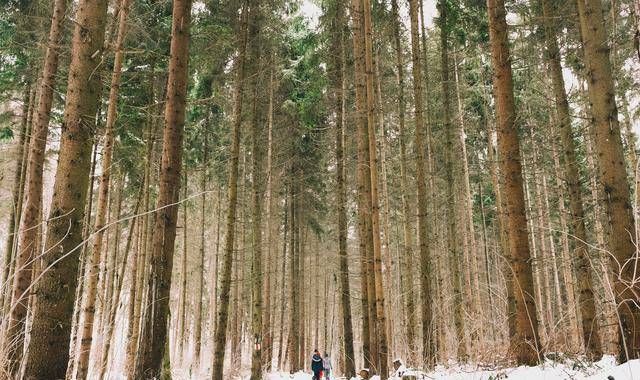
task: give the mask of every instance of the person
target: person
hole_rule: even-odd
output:
[[[400,379],[407,370],[401,359],[395,359],[393,362],[393,366],[395,371],[393,376],[400,377]]]
[[[328,353],[326,352],[325,352],[323,360],[323,366],[325,378],[326,380],[330,380],[330,375],[332,367],[331,362],[331,360]]]
[[[315,349],[312,357],[311,368],[311,369],[313,373],[313,380],[322,380],[322,372],[324,368],[323,363],[322,357],[317,349]]]

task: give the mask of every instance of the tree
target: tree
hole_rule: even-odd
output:
[[[388,367],[388,342],[384,298],[382,271],[379,200],[378,191],[378,165],[376,136],[375,131],[376,125],[375,92],[374,94],[375,72],[373,58],[373,47],[371,7],[371,0],[363,0],[362,5],[363,10],[362,25],[364,32],[364,43],[366,82],[366,95],[368,139],[368,161],[370,176],[370,187],[371,206],[370,210],[371,224],[371,235],[373,250],[373,273],[368,274],[374,278],[374,295],[369,295],[375,298],[375,310],[377,345],[379,368],[382,380],[386,380],[389,372]]]
[[[640,289],[635,276],[635,266],[637,251],[634,241],[635,237],[635,227],[621,137],[607,37],[602,11],[602,4],[600,0],[578,0],[577,5],[588,80],[588,91],[592,121],[595,137],[595,148],[598,164],[598,178],[605,191],[605,210],[610,227],[607,231],[607,244],[611,260],[610,266],[613,270],[614,288],[620,320],[620,349],[619,356],[622,362],[640,357],[640,315],[640,309],[637,305],[637,294]]]
[[[253,3],[243,2],[240,23],[240,42],[238,48],[238,55],[235,62],[236,76],[236,81],[234,85],[234,94],[233,122],[231,134],[232,139],[230,153],[230,158],[228,169],[228,184],[226,226],[226,232],[222,262],[222,268],[220,284],[220,305],[217,317],[214,344],[214,350],[212,368],[212,380],[223,380],[223,369],[226,346],[227,327],[228,323],[234,245],[235,241],[235,226],[238,197],[237,193],[238,185],[238,175],[240,144],[240,129],[242,121],[242,109],[245,68],[245,58],[247,47],[249,9]]]
[[[263,355],[262,351],[263,339],[263,277],[262,246],[263,242],[262,235],[262,210],[263,182],[262,169],[263,153],[261,147],[261,128],[263,121],[264,107],[260,106],[259,98],[261,94],[260,83],[264,78],[259,67],[263,61],[261,44],[265,42],[259,35],[261,29],[262,16],[259,1],[254,4],[255,12],[249,27],[250,54],[249,59],[252,64],[252,79],[251,84],[253,95],[251,130],[251,147],[252,167],[251,171],[252,187],[252,210],[251,243],[252,252],[251,265],[252,300],[251,330],[253,335],[253,343],[251,373],[251,380],[261,380],[263,369]]]
[[[182,164],[182,147],[188,77],[189,34],[192,0],[177,0],[173,2],[171,53],[167,83],[163,139],[162,162],[160,174],[160,190],[156,207],[159,211],[155,215],[154,230],[151,251],[151,291],[153,304],[150,330],[151,334],[150,350],[146,351],[141,365],[146,376],[155,377],[160,375],[168,328],[169,299],[178,207],[177,203],[180,189],[180,176]]]
[[[415,313],[415,304],[413,288],[413,233],[411,230],[410,215],[412,215],[410,208],[410,189],[407,176],[408,167],[407,150],[407,135],[405,123],[406,102],[404,94],[405,78],[403,58],[403,50],[401,39],[400,27],[401,23],[397,0],[392,0],[392,13],[394,18],[393,23],[394,44],[396,56],[396,72],[398,88],[398,127],[400,151],[400,177],[402,212],[403,238],[403,251],[402,264],[403,272],[406,277],[403,282],[403,291],[405,295],[407,311],[407,323],[406,330],[409,348],[409,353],[416,352],[415,337],[416,322]],[[412,360],[411,353],[408,359]]]
[[[127,18],[130,4],[130,0],[122,0],[119,6],[119,16],[117,36],[114,47],[115,52],[113,73],[111,79],[111,84],[105,129],[104,144],[102,156],[102,174],[100,180],[98,192],[98,199],[95,224],[95,235],[92,249],[86,261],[88,280],[84,292],[85,298],[82,312],[84,317],[81,331],[78,364],[78,370],[76,377],[83,380],[87,377],[94,325],[96,293],[98,284],[98,272],[101,259],[109,193],[111,169],[115,130],[116,116],[121,74],[124,55],[123,44],[126,34]]]
[[[422,77],[422,66],[418,22],[418,7],[417,0],[410,0],[409,12],[411,21],[412,69],[413,76],[414,110],[416,129],[415,137],[416,163],[416,184],[418,195],[418,233],[420,252],[420,262],[422,306],[423,362],[428,366],[434,365],[436,354],[433,330],[433,319],[432,294],[430,280],[431,275],[428,230],[428,203],[426,188],[426,161],[424,157],[425,147],[425,132],[426,126],[424,118],[424,107]]]
[[[41,218],[42,186],[42,176],[48,128],[55,84],[55,77],[58,67],[59,45],[62,34],[64,18],[67,4],[67,0],[56,0],[53,5],[50,28],[38,92],[37,104],[30,104],[31,108],[37,109],[32,122],[30,133],[32,137],[26,147],[29,163],[19,171],[24,173],[24,209],[19,208],[14,211],[15,224],[20,225],[17,249],[17,259],[14,265],[16,269],[12,288],[10,324],[6,327],[4,341],[16,343],[9,345],[8,359],[9,363],[13,362],[14,367],[21,360],[23,344],[23,340],[20,335],[24,333],[25,323],[27,312],[27,303],[24,297],[26,291],[31,285],[33,263],[39,250],[39,225]],[[23,115],[26,133],[27,121],[27,112]],[[9,230],[11,238],[7,241],[12,243],[14,231]],[[20,195],[15,203],[22,203],[22,195]]]
[[[43,260],[43,270],[36,282],[32,324],[24,377],[29,378],[61,378],[65,376],[69,354],[68,350],[75,291],[77,279],[79,250],[83,244],[82,227],[91,161],[91,149],[94,136],[95,118],[101,91],[100,63],[102,59],[107,4],[106,0],[91,1],[83,0],[78,3],[72,46],[61,146],[54,184],[54,195],[52,199]]]
[[[540,349],[531,263],[526,218],[519,144],[515,121],[516,113],[505,9],[503,0],[487,0],[492,64],[494,71],[493,86],[496,105],[496,117],[499,164],[500,183],[504,188],[504,215],[509,246],[508,258],[511,274],[508,274],[509,319],[510,349],[519,363],[532,365],[538,362]]]
[[[335,119],[336,179],[336,189],[338,236],[338,251],[342,324],[344,338],[344,351],[343,349],[345,367],[343,372],[346,377],[355,377],[355,360],[351,309],[349,273],[347,246],[347,205],[345,185],[344,129],[346,114],[346,82],[345,73],[346,69],[345,34],[345,5],[342,0],[335,0],[332,5],[332,17],[330,22],[331,48],[334,53],[330,62],[329,70],[332,77],[332,100],[334,101]]]
[[[563,147],[563,171],[568,191],[572,231],[578,272],[579,286],[579,295],[578,302],[582,319],[582,337],[585,343],[588,354],[595,358],[601,356],[602,352],[599,329],[595,320],[596,312],[590,265],[590,261],[586,230],[585,219],[576,151],[576,143],[572,136],[572,124],[562,71],[560,50],[557,43],[556,28],[551,20],[555,13],[549,0],[541,0],[545,33],[548,65],[550,70],[557,116],[557,127]]]
[[[465,361],[467,357],[465,320],[464,316],[465,310],[462,291],[463,285],[461,274],[464,262],[460,250],[457,237],[457,231],[459,227],[456,214],[458,205],[456,190],[456,181],[455,177],[457,166],[454,162],[453,156],[454,150],[459,152],[458,145],[454,141],[454,133],[451,118],[451,93],[449,73],[449,41],[450,25],[448,25],[448,5],[441,0],[438,4],[441,41],[441,59],[443,103],[446,155],[446,174],[447,190],[446,194],[447,212],[447,247],[450,258],[451,271],[453,275],[454,320],[457,342],[457,353],[458,360]]]

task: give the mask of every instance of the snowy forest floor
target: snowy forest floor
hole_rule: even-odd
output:
[[[617,365],[613,357],[608,356],[595,363],[587,363],[575,361],[567,361],[563,363],[548,361],[543,365],[535,367],[499,368],[489,368],[471,365],[444,367],[446,366],[438,366],[435,371],[426,373],[416,371],[417,379],[458,380],[497,380],[504,379],[527,380],[640,380],[640,360],[634,360],[622,365]],[[265,380],[312,380],[312,374],[299,372],[293,375],[286,373],[271,373],[266,376]],[[249,379],[249,373],[233,378],[233,380],[244,380]],[[182,380],[179,375],[173,378]],[[335,378],[335,380],[342,380],[346,378]],[[371,380],[378,380],[377,376]],[[390,378],[395,380],[400,378]]]

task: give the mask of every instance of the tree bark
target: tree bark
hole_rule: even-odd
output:
[[[409,355],[408,359],[411,363],[413,359],[413,354],[416,350],[415,335],[416,326],[415,313],[415,305],[413,289],[413,239],[410,220],[412,213],[410,209],[409,187],[407,177],[407,158],[406,147],[407,139],[405,127],[405,119],[406,103],[404,93],[404,73],[403,52],[400,34],[400,28],[401,22],[399,13],[397,0],[392,0],[393,26],[395,52],[396,56],[396,73],[398,88],[398,114],[400,154],[400,173],[402,212],[403,239],[402,272],[404,276],[402,283],[402,291],[407,310],[407,322],[406,331],[408,343]]]
[[[5,304],[9,301],[13,304],[11,312],[10,322],[5,331],[5,341],[11,341],[24,330],[26,314],[26,303],[23,299],[25,293],[31,285],[32,271],[32,264],[39,250],[39,239],[41,216],[43,166],[44,166],[46,143],[56,75],[58,67],[59,48],[58,44],[62,36],[64,19],[67,6],[67,0],[56,0],[53,4],[49,33],[38,91],[37,104],[29,103],[28,111],[23,114],[24,124],[22,139],[26,140],[27,117],[30,112],[37,112],[32,120],[29,143],[21,148],[21,153],[26,148],[27,155],[29,162],[26,167],[24,162],[18,170],[24,181],[17,199],[14,198],[13,222],[12,227],[20,226],[17,246],[15,250],[17,254],[17,259],[14,267],[19,270],[14,273],[12,300],[5,300]],[[23,342],[20,338],[7,354],[9,359],[15,364],[21,359]],[[10,231],[7,247],[14,251],[14,231]],[[11,261],[5,262],[6,274]],[[24,210],[22,207],[24,196]]]
[[[378,163],[376,137],[376,106],[374,86],[375,80],[375,71],[373,59],[373,46],[371,4],[371,0],[363,0],[363,18],[366,78],[368,140],[369,150],[369,160],[371,208],[371,221],[373,245],[373,272],[375,295],[375,309],[378,359],[381,379],[386,380],[389,375],[388,341],[382,266],[382,249],[380,233],[380,221],[378,181]]]
[[[151,349],[145,353],[142,366],[145,376],[160,376],[164,348],[166,341],[168,324],[169,302],[178,206],[177,204],[180,186],[180,175],[182,164],[182,146],[187,92],[188,71],[189,32],[192,0],[175,0],[173,4],[171,50],[167,88],[163,137],[163,148],[160,178],[160,188],[157,204],[158,211],[155,216],[155,224],[151,250],[151,283],[154,287],[151,292],[154,305],[152,309],[151,326],[147,326],[151,332]]]
[[[349,278],[349,270],[347,246],[347,198],[345,186],[345,164],[344,149],[345,141],[344,130],[346,115],[346,80],[345,76],[346,66],[345,37],[346,22],[345,17],[345,5],[343,0],[338,0],[334,3],[333,16],[331,23],[331,43],[332,49],[336,54],[332,55],[329,69],[332,80],[332,87],[335,117],[336,175],[336,197],[338,237],[338,252],[340,287],[340,308],[342,319],[342,330],[344,341],[344,348],[343,352],[345,367],[342,373],[348,378],[355,376],[355,358],[353,338],[353,330],[351,312],[351,296]]]
[[[99,185],[95,225],[94,229],[95,233],[93,245],[90,255],[86,258],[88,267],[84,306],[83,307],[83,323],[81,331],[77,374],[76,378],[83,380],[87,378],[89,361],[89,355],[91,351],[95,311],[95,306],[99,267],[102,256],[102,250],[107,210],[113,151],[115,140],[115,125],[117,114],[117,108],[123,60],[124,58],[123,45],[126,34],[127,20],[131,0],[122,0],[119,6],[119,23],[115,47],[114,65],[111,82],[102,156],[102,173]]]
[[[261,16],[259,0],[252,0],[252,7],[256,9],[249,30],[249,40],[251,41],[250,58],[252,65],[252,89],[253,95],[251,131],[252,183],[252,209],[251,242],[252,251],[251,264],[252,305],[251,310],[251,329],[253,341],[251,372],[250,380],[261,380],[263,369],[263,296],[262,225],[262,206],[263,186],[262,169],[263,153],[261,147],[261,129],[263,108],[258,104],[261,94],[259,90],[260,82],[264,77],[260,72],[260,65],[262,61],[262,52],[260,44],[264,41],[259,37],[261,29]]]
[[[457,219],[458,201],[456,194],[457,183],[455,176],[458,168],[453,159],[454,150],[458,152],[459,144],[455,144],[453,126],[451,120],[451,94],[449,72],[449,26],[447,22],[448,11],[446,2],[440,1],[438,7],[440,13],[441,57],[443,105],[446,159],[445,172],[447,190],[445,195],[447,226],[447,248],[452,279],[454,322],[456,337],[456,354],[459,361],[464,362],[468,360],[466,333],[464,289],[468,289],[461,277],[464,266],[464,252],[460,252],[458,236],[458,223]]]
[[[274,70],[272,66],[270,69],[268,94],[269,98],[267,128],[267,140],[266,197],[265,201],[267,208],[266,235],[266,251],[265,255],[266,263],[266,275],[264,286],[264,302],[263,329],[264,334],[263,339],[263,362],[268,372],[272,370],[273,346],[272,303],[272,286],[271,278],[274,273],[273,236],[273,133],[274,99]],[[273,66],[273,60],[268,63]]]
[[[373,249],[371,234],[371,199],[370,195],[371,183],[370,174],[368,168],[369,163],[367,117],[365,108],[366,96],[364,33],[362,25],[363,10],[361,0],[351,0],[351,12],[353,35],[354,68],[355,74],[354,83],[355,89],[357,140],[357,185],[358,233],[361,262],[361,292],[363,321],[362,326],[362,350],[365,366],[374,369],[377,357],[375,339],[375,311],[370,306],[370,303],[375,310],[375,304],[369,302],[373,299],[373,288],[370,283],[373,276],[370,264]]]
[[[105,373],[107,372],[113,334],[116,322],[116,314],[120,304],[120,300],[126,267],[129,260],[129,254],[132,248],[133,240],[136,235],[138,240],[144,238],[142,233],[136,233],[136,227],[138,224],[138,217],[133,217],[129,223],[129,229],[123,254],[119,262],[115,261],[113,271],[117,274],[113,285],[113,296],[109,298],[110,303],[105,303],[103,310],[104,316],[104,325],[102,333],[103,345],[101,351],[99,364],[96,369],[98,372],[97,378],[104,378]],[[141,207],[143,196],[143,190],[141,186],[133,211],[133,215],[137,215]],[[113,256],[117,256],[118,251],[115,246]],[[122,195],[118,194],[119,204]],[[115,227],[119,227],[118,223]],[[120,215],[120,210],[117,214]]]
[[[542,0],[542,8],[546,41],[547,61],[550,70],[557,116],[557,128],[563,148],[563,173],[568,191],[571,233],[576,238],[572,240],[576,262],[578,285],[579,290],[578,303],[583,326],[582,335],[588,355],[593,358],[601,357],[602,349],[599,330],[595,319],[596,313],[591,273],[589,269],[590,262],[584,218],[584,212],[578,163],[576,156],[576,143],[572,136],[571,121],[570,113],[562,71],[560,51],[557,42],[557,31],[551,20],[555,14],[550,0]]]
[[[299,299],[299,295],[298,291],[299,287],[298,278],[299,256],[299,252],[296,246],[298,235],[298,215],[296,215],[296,208],[297,200],[293,184],[289,184],[289,203],[290,227],[289,247],[290,257],[290,312],[289,335],[287,350],[290,362],[290,371],[296,372],[301,369],[301,363],[299,363],[300,339],[299,320],[300,316]]]
[[[432,294],[430,278],[432,274],[430,262],[430,250],[428,236],[428,202],[426,188],[426,164],[424,156],[425,152],[425,132],[426,126],[424,116],[424,109],[421,54],[418,21],[418,5],[417,0],[409,0],[409,11],[411,22],[412,65],[413,75],[414,107],[416,129],[415,138],[417,183],[416,184],[418,195],[418,233],[420,252],[420,263],[422,303],[423,362],[429,368],[435,364],[436,353],[435,344],[435,337],[433,333],[433,315]]]
[[[187,342],[185,341],[188,334],[186,333],[187,305],[187,265],[188,249],[187,210],[188,174],[185,166],[183,176],[182,224],[182,253],[180,261],[179,313],[177,317],[178,319],[178,330],[174,333],[177,334],[178,352],[182,361],[183,352]]]
[[[640,315],[637,303],[640,286],[635,279],[635,269],[638,257],[635,245],[635,224],[630,201],[630,194],[621,139],[609,51],[608,39],[602,12],[602,4],[600,0],[577,0],[578,9],[588,80],[588,89],[595,140],[595,151],[597,155],[599,180],[605,188],[605,210],[611,227],[607,230],[607,243],[614,275],[612,276],[620,321],[620,330],[619,357],[622,362],[640,357]]]
[[[81,0],[77,6],[76,21],[72,44],[72,54],[69,72],[61,145],[54,185],[54,195],[51,202],[49,222],[42,273],[37,281],[30,342],[23,375],[27,378],[61,378],[65,376],[69,353],[69,342],[75,290],[77,282],[79,250],[82,245],[82,227],[91,161],[91,149],[93,141],[95,117],[101,90],[100,64],[102,57],[107,4],[106,0],[89,1]],[[34,137],[34,144],[41,140]],[[40,199],[32,205],[40,204]]]
[[[473,289],[480,289],[480,279],[478,257],[478,248],[475,233],[472,192],[470,180],[469,160],[466,142],[466,132],[465,119],[459,75],[457,52],[454,52],[454,67],[455,89],[457,103],[458,123],[454,140],[459,145],[455,149],[461,151],[461,171],[460,175],[462,184],[458,190],[458,195],[462,203],[460,208],[461,218],[465,227],[464,231],[465,235],[464,239],[467,247],[465,251],[466,257],[465,262],[468,268],[468,274]],[[477,351],[484,352],[484,342],[480,339],[484,334],[484,325],[485,321],[484,314],[481,304],[481,298],[480,293],[470,292],[471,299],[467,301],[470,305],[472,318],[478,323],[470,327],[471,343]]]
[[[194,332],[194,363],[193,367],[199,368],[202,342],[203,320],[204,274],[205,246],[206,244],[205,229],[206,231],[205,223],[206,215],[208,172],[208,152],[209,151],[207,130],[202,137],[204,141],[203,146],[203,163],[200,188],[201,192],[200,219],[200,242],[198,264],[196,275],[197,282],[194,287],[196,290]]]
[[[288,345],[284,338],[286,329],[285,322],[285,314],[287,302],[286,301],[286,279],[287,247],[289,243],[287,237],[287,233],[289,229],[289,223],[288,219],[289,211],[289,197],[285,192],[285,197],[283,209],[283,221],[282,225],[283,229],[282,240],[282,261],[281,266],[280,289],[281,287],[280,298],[281,304],[279,321],[282,328],[280,329],[278,349],[278,359],[277,364],[280,369],[284,367],[286,353]]]
[[[511,350],[519,364],[537,364],[539,357],[538,327],[533,286],[533,276],[530,260],[530,252],[528,239],[519,144],[515,122],[515,104],[504,0],[487,0],[492,62],[494,70],[494,95],[496,103],[496,112],[500,175],[505,189],[504,194],[506,227],[509,244],[509,262],[513,275],[508,286],[508,299],[515,314],[509,314],[509,321]]]
[[[212,367],[212,380],[222,380],[226,342],[233,258],[233,251],[235,239],[235,226],[237,202],[238,175],[240,140],[240,129],[242,121],[242,100],[244,84],[245,58],[247,43],[247,34],[249,13],[249,5],[244,3],[241,18],[240,39],[236,64],[236,81],[234,91],[234,101],[232,135],[232,139],[228,174],[229,178],[228,185],[228,206],[226,218],[226,232],[221,276],[220,303],[217,319],[214,343],[215,344]]]
[[[33,263],[36,259],[35,254],[38,250],[29,248],[25,250],[25,254],[17,250],[15,235],[19,232],[16,227],[20,225],[28,157],[29,145],[31,138],[31,127],[29,123],[29,114],[32,108],[32,85],[29,79],[24,91],[19,141],[17,145],[11,208],[9,220],[9,226],[1,281],[2,302],[0,309],[4,315],[9,314],[9,318],[3,320],[2,326],[4,334],[3,339],[3,345],[8,349],[3,354],[6,373],[16,374],[22,354],[28,301],[30,297],[24,296],[31,281]]]

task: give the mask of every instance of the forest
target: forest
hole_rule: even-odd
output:
[[[0,0],[0,379],[208,379],[215,380],[434,379],[629,379],[640,378],[640,168],[637,135],[640,131],[640,0]]]

